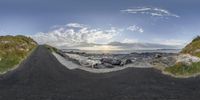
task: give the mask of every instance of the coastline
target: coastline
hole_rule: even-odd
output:
[[[86,67],[79,65],[73,62],[66,59],[58,54],[54,52],[52,52],[52,53],[57,60],[63,65],[67,68],[71,70],[78,69],[79,69],[93,73],[107,73],[117,71],[124,70],[124,69],[133,67],[136,68],[151,68],[154,66],[133,66],[133,64],[129,64],[122,66],[114,66],[114,68],[110,68],[98,69]]]
[[[57,60],[68,69],[71,70],[79,69],[82,70],[93,73],[108,73],[118,71],[123,70],[127,68],[151,68],[155,69],[159,71],[161,71],[162,74],[176,78],[188,78],[195,77],[200,75],[200,73],[197,73],[193,75],[175,75],[171,73],[164,71],[164,68],[166,67],[156,65],[152,65],[150,64],[147,66],[137,66],[134,64],[129,64],[122,66],[115,66],[112,68],[107,68],[99,69],[93,68],[82,66],[81,65],[67,59],[63,57],[59,54],[55,52],[52,52],[52,53]]]

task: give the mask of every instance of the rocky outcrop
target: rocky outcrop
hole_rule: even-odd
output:
[[[155,55],[155,56],[150,63],[153,65],[157,66],[168,67],[172,66],[178,63],[186,64],[187,65],[191,65],[193,63],[200,62],[200,58],[199,57],[193,56],[189,54],[179,54],[181,55],[163,56],[159,55]]]
[[[120,65],[121,64],[121,60],[110,58],[103,58],[99,61],[101,61],[101,63],[105,64],[103,63],[107,63],[113,65]]]
[[[177,57],[176,55],[172,55],[168,56],[162,56],[164,57],[160,56],[159,57],[157,56],[150,61],[151,64],[155,67],[159,69],[164,69],[164,68],[172,66],[176,63]]]
[[[82,66],[95,68],[95,66],[96,66],[100,64],[101,64],[101,62],[97,60],[93,60],[88,59],[84,60],[79,60],[79,62]]]
[[[121,66],[132,63],[133,61],[130,59],[122,59],[121,62],[120,66],[121,64]]]
[[[132,60],[130,59],[117,59],[113,57],[107,58],[105,57],[98,59],[94,57],[87,57],[77,54],[75,54],[65,53],[66,56],[64,57],[67,58],[74,62],[79,62],[77,63],[81,65],[81,66],[93,68],[99,69],[106,68],[112,68],[116,66],[121,67],[119,66],[124,66],[124,65],[132,63]]]
[[[178,55],[176,63],[182,63],[187,65],[191,65],[193,63],[200,62],[200,58],[195,56],[193,56],[189,54],[182,54]]]
[[[130,65],[136,67],[146,67],[150,66],[151,67],[158,66],[162,69],[164,69],[166,67],[172,66],[176,63],[177,55],[178,54],[172,53],[161,53],[157,52],[147,53],[140,53],[122,54],[86,54],[88,53],[83,54],[71,52],[67,52],[69,53],[64,53],[64,54],[66,58],[70,58],[67,60],[70,60],[75,63],[80,64],[81,66],[98,69],[111,68],[128,66]],[[62,54],[63,56],[63,53]]]
[[[67,56],[71,59],[78,61],[81,66],[90,67],[94,68],[96,65],[101,64],[101,62],[97,60],[88,59],[87,57],[81,56],[76,54],[72,54],[66,53]]]

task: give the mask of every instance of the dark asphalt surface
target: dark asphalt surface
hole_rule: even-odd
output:
[[[162,74],[157,70],[153,69],[149,69],[129,68],[121,71],[104,74],[95,74],[80,70],[69,70],[59,63],[55,57],[43,46],[39,46],[17,69],[13,71],[3,75],[0,78],[0,100],[200,100],[200,77],[185,79],[176,79]]]

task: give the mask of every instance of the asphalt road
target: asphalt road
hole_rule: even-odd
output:
[[[43,46],[39,46],[17,69],[1,76],[0,77],[0,100],[200,100],[200,77],[185,79],[176,79],[169,76],[163,75],[157,70],[153,69],[149,69],[129,68],[121,71],[104,74],[95,74],[80,70],[69,70],[59,63],[55,57]]]

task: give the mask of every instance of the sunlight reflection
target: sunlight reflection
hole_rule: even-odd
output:
[[[100,46],[96,45],[92,47],[81,47],[78,49],[83,50],[99,50],[106,51],[119,50],[123,50],[121,48],[117,46],[106,45],[102,45]]]

